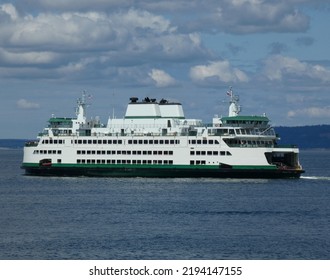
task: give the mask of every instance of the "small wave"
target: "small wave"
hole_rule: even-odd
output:
[[[316,176],[301,176],[301,179],[314,180],[330,180],[330,177]]]

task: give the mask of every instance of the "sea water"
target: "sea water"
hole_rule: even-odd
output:
[[[187,260],[202,259],[330,259],[330,150],[317,150],[301,151],[301,163],[306,170],[301,179],[199,179],[92,178],[44,177],[25,176],[20,167],[23,153],[21,149],[1,149],[0,154],[0,259],[118,259],[122,260],[131,259],[183,259]]]

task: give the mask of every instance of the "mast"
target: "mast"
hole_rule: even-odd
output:
[[[231,86],[227,92],[227,95],[230,96],[229,109],[229,117],[236,116],[238,116],[241,110],[241,106],[239,104],[239,97],[238,95],[234,95],[232,88]]]
[[[77,99],[77,104],[76,111],[77,121],[85,123],[86,119],[86,112],[85,112],[87,104],[86,101],[86,94],[84,91],[82,94],[82,97]]]

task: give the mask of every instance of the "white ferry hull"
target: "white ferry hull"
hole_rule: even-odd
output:
[[[292,145],[284,147],[277,144],[278,137],[272,127],[268,124],[269,120],[266,116],[238,116],[239,109],[236,103],[238,99],[232,97],[229,117],[214,118],[212,124],[204,125],[199,119],[185,119],[182,108],[180,103],[172,103],[162,100],[158,103],[155,99],[146,99],[141,102],[135,97],[131,98],[124,119],[109,119],[107,125],[103,125],[97,120],[87,120],[85,114],[86,104],[83,99],[78,100],[77,118],[59,118],[53,117],[49,120],[49,124],[37,141],[28,142],[25,146],[22,167],[28,175],[55,176],[92,176],[115,177],[195,177],[232,178],[298,178],[304,172],[300,166],[298,156],[299,152],[298,148]]]

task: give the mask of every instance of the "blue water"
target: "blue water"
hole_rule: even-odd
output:
[[[0,259],[330,259],[330,150],[308,151],[301,151],[301,162],[307,171],[301,179],[281,180],[207,179],[79,178],[49,178],[24,176],[20,166],[23,150],[0,150]]]

